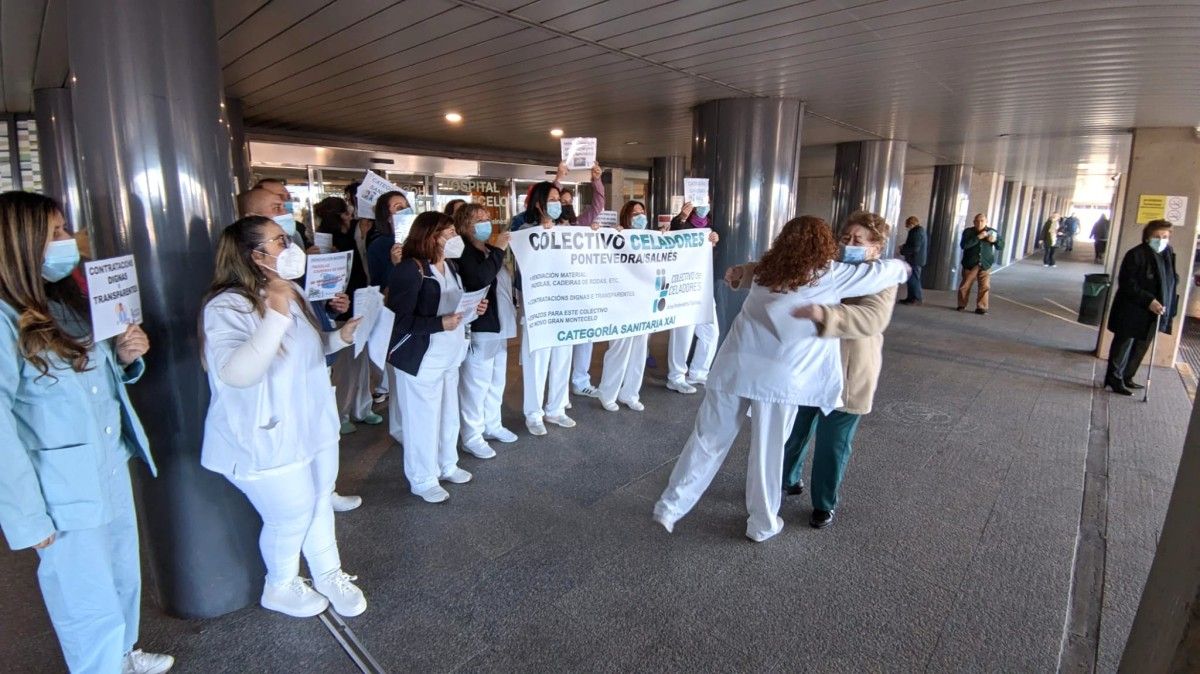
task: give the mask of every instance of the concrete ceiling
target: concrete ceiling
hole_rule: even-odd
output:
[[[808,176],[831,172],[833,142],[892,137],[910,141],[910,170],[957,161],[1066,189],[1081,175],[1120,172],[1129,149],[1128,129],[1139,126],[1194,126],[1200,119],[1200,2],[1156,2],[1149,0],[823,0],[785,3],[778,0],[214,0],[216,23],[227,92],[244,101],[247,126],[282,131],[309,131],[379,142],[412,142],[541,154],[557,151],[548,129],[599,137],[601,161],[646,164],[651,156],[689,153],[692,106],[720,97],[785,96],[807,101],[802,168]],[[53,15],[66,0],[0,0],[0,71],[6,110],[29,110],[32,87],[63,81],[66,58],[48,55],[47,44],[66,43],[53,31]],[[466,120],[456,127],[443,119],[446,111],[460,112]]]

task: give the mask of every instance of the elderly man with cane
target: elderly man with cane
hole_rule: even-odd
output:
[[[1171,325],[1178,299],[1176,293],[1178,278],[1175,268],[1175,254],[1169,245],[1173,224],[1166,220],[1154,220],[1146,225],[1142,234],[1143,243],[1129,250],[1122,260],[1117,281],[1117,289],[1107,327],[1114,335],[1109,357],[1105,385],[1117,394],[1131,396],[1134,390],[1145,388],[1132,380],[1148,348],[1153,344],[1158,332],[1170,333]]]

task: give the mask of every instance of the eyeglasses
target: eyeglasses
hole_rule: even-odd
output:
[[[288,238],[286,234],[280,234],[282,235],[269,239],[263,241],[256,247],[261,248],[272,242],[276,243],[281,248],[286,248],[288,245]]]

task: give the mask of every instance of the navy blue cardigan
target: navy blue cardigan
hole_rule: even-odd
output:
[[[388,277],[387,307],[396,315],[388,350],[387,362],[398,369],[416,377],[430,342],[430,335],[444,331],[442,319],[438,314],[441,291],[441,286],[433,275],[429,261],[406,259],[392,269]],[[446,260],[447,269],[458,273],[454,261]]]

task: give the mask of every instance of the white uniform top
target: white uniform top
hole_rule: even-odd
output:
[[[789,292],[775,293],[755,282],[716,357],[705,388],[765,402],[817,407],[827,414],[842,405],[841,394],[843,384],[838,339],[819,339],[813,322],[791,316],[792,310],[803,305],[839,303],[843,298],[873,294],[906,280],[908,273],[904,263],[896,260],[854,265],[833,262],[814,285],[801,287]]]
[[[315,454],[338,444],[340,425],[335,398],[324,356],[347,346],[337,331],[321,333],[312,326],[298,303],[293,300],[289,317],[268,308],[261,317],[246,298],[228,291],[212,299],[203,309],[204,355],[211,392],[200,463],[209,470],[242,478],[254,477],[268,471],[310,461]]]
[[[456,367],[461,363],[467,349],[466,326],[474,317],[464,316],[462,321],[454,330],[437,332],[430,335],[430,342],[422,361],[422,369]],[[438,316],[450,315],[456,312],[464,293],[461,279],[450,262],[446,260],[444,264],[447,274],[441,274],[436,265],[430,264],[432,278],[438,282],[441,288],[438,311]]]

